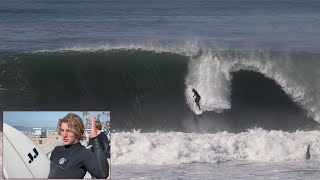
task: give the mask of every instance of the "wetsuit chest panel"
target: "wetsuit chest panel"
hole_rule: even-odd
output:
[[[51,162],[50,167],[50,171],[49,178],[83,178],[86,172],[83,162],[85,154],[85,148],[79,144],[76,144],[71,147],[67,148],[63,147],[65,146],[56,147],[52,153],[51,157],[50,158]]]
[[[92,175],[98,178],[102,178],[104,179],[108,177],[109,173],[109,167],[107,159],[102,147],[99,142],[98,138],[92,138],[92,146],[91,151],[87,149],[79,143],[77,143],[69,147],[63,146],[56,147],[53,151],[50,158],[51,162],[50,167],[50,172],[48,178],[54,179],[60,178],[64,178],[68,179],[75,178],[79,179],[84,177],[87,171]]]

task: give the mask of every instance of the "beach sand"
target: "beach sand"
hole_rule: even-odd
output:
[[[48,153],[52,151],[54,147],[59,146],[57,145],[62,145],[62,141],[60,136],[56,133],[48,133],[48,136],[45,138],[41,138],[37,136],[28,135],[29,138],[34,142],[46,153]]]
[[[38,145],[40,145],[47,144],[57,140],[61,140],[60,136],[55,133],[49,133],[47,137],[48,138],[42,138],[30,135],[28,135],[29,138]],[[41,139],[42,143],[43,144],[40,144],[39,140],[40,141]]]

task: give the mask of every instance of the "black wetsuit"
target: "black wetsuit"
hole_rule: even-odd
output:
[[[107,159],[105,154],[99,141],[97,137],[91,139],[92,144],[91,151],[87,149],[78,142],[78,143],[71,145],[59,146],[55,147],[51,155],[50,160],[51,160],[50,167],[50,172],[48,178],[53,179],[58,179],[62,178],[69,179],[79,179],[84,177],[87,171],[92,175],[98,178],[107,178],[109,174],[109,167]]]
[[[100,143],[101,143],[103,150],[105,153],[108,159],[109,157],[110,159],[110,150],[109,141],[107,135],[105,133],[101,132],[98,136],[97,134],[97,138],[98,138]],[[91,145],[92,144],[91,139],[88,143],[88,145]]]
[[[200,109],[201,109],[199,103],[199,102],[201,98],[201,97],[195,89],[192,90],[194,94],[193,98],[195,96],[196,97],[195,100],[196,103],[199,108]]]
[[[107,135],[101,132],[98,136],[97,134],[97,137],[102,147],[105,154],[106,154],[107,158],[110,158],[110,150],[109,141]],[[92,140],[90,139],[88,143],[88,147],[90,145],[92,145]],[[90,176],[94,179],[96,179],[96,177],[92,175]]]
[[[308,145],[306,155],[306,160],[310,160],[311,159],[310,150],[310,146],[312,145]]]

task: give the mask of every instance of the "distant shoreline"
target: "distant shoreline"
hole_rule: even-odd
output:
[[[30,127],[20,126],[11,126],[14,127],[16,129],[20,131],[27,132],[34,132],[34,129],[32,128],[40,128],[35,126],[34,127]],[[47,130],[48,131],[56,131],[56,127],[41,127]]]

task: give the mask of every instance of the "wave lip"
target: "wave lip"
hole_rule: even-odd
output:
[[[315,121],[320,122],[320,106],[319,102],[320,98],[317,88],[320,83],[314,79],[319,76],[315,67],[319,65],[317,58],[320,55],[301,53],[293,53],[261,51],[253,51],[249,52],[245,51],[217,51],[209,50],[201,55],[192,58],[189,64],[188,73],[185,79],[186,86],[185,91],[188,92],[190,88],[195,88],[199,93],[201,97],[200,104],[203,108],[204,111],[214,111],[218,113],[231,108],[231,100],[230,96],[232,91],[231,87],[232,73],[243,70],[254,71],[262,74],[267,78],[273,79],[291,99],[291,100],[299,105],[307,112],[308,116],[313,118]],[[187,93],[186,94],[186,100],[189,105],[190,109],[192,109],[191,103]]]
[[[119,50],[117,51],[124,50],[136,50],[151,51],[157,53],[162,53],[164,52],[169,53],[173,53],[181,55],[189,56],[193,56],[199,53],[201,46],[199,40],[190,40],[188,41],[177,42],[163,41],[146,41],[136,42],[132,41],[117,43],[105,43],[101,44],[83,45],[77,45],[54,49],[45,49],[34,51],[34,53],[49,52],[64,52],[68,51],[83,52],[89,52],[106,51]]]

